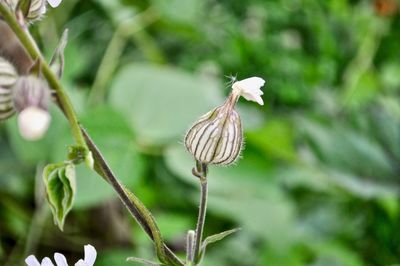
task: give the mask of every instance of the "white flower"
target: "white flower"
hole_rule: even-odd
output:
[[[27,140],[32,140],[32,141],[40,139],[46,132],[50,124],[51,117],[47,111],[37,107],[31,106],[21,111],[18,116],[18,123],[19,129],[21,136]]]
[[[76,264],[75,262],[75,266],[93,266],[96,259],[97,255],[96,249],[93,246],[89,245],[85,245],[84,248],[85,253],[84,256],[84,260],[80,259]],[[44,258],[40,264],[38,260],[34,255],[30,255],[25,259],[25,263],[29,266],[54,266],[54,265],[51,260],[47,257]],[[55,253],[54,255],[54,259],[56,263],[56,266],[68,266],[67,260],[66,260],[65,256],[59,253]]]
[[[60,3],[63,1],[61,0],[47,0],[47,1],[50,5],[51,7],[55,8],[60,5]]]
[[[265,82],[262,78],[256,77],[251,77],[240,81],[234,82],[232,86],[233,92],[234,94],[242,96],[247,100],[256,102],[261,105],[265,104],[264,103],[261,97],[263,93],[260,88],[264,86]]]

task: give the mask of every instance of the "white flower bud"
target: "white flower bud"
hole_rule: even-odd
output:
[[[32,21],[40,19],[46,12],[46,1],[44,0],[32,0],[30,8],[28,13],[26,19]]]
[[[228,165],[234,162],[239,156],[242,146],[243,141],[241,121],[239,114],[233,109],[237,99],[232,94],[224,104],[200,118],[198,122],[197,121],[188,132],[185,138],[185,144],[187,149],[199,162],[207,164],[221,164]]]
[[[22,76],[17,81],[13,87],[14,107],[19,112],[18,117],[18,122],[20,133],[26,140],[37,140],[43,136],[48,129],[51,119],[48,111],[51,95],[50,97],[50,92],[46,84],[41,80],[33,76]]]
[[[263,101],[261,97],[263,93],[260,89],[266,82],[262,79],[257,77],[254,77],[233,83],[232,88],[232,92],[224,104],[203,116],[190,128],[185,138],[185,145],[187,149],[195,158],[199,162],[205,164],[219,164],[228,165],[232,163],[239,157],[243,142],[243,138],[241,120],[239,115],[234,108],[239,97],[242,96],[246,99],[263,105]]]
[[[21,136],[27,140],[34,141],[39,139],[43,137],[47,130],[50,124],[51,118],[47,111],[34,106],[32,106],[25,109],[19,113],[18,118],[18,123],[19,129]]]

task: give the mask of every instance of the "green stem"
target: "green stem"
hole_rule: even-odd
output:
[[[88,101],[90,105],[94,105],[102,103],[105,100],[107,91],[107,85],[110,80],[113,73],[118,66],[118,62],[123,53],[124,47],[125,47],[129,37],[135,38],[134,36],[142,31],[147,27],[158,19],[158,16],[152,7],[138,14],[131,19],[123,22],[117,25],[116,30],[106,49],[98,70],[90,92]],[[162,54],[160,53],[152,52],[155,54]]]
[[[183,265],[183,263],[164,243],[158,227],[151,213],[138,198],[121,184],[115,176],[102,155],[85,130],[81,128],[82,132],[93,155],[95,162],[94,170],[110,184],[118,194],[120,198],[132,215],[141,226],[143,229],[155,243],[157,254],[160,260],[167,260],[162,263],[168,262],[172,265]]]
[[[68,97],[63,89],[61,84],[56,76],[45,61],[35,45],[27,31],[24,30],[18,22],[13,14],[3,3],[0,3],[0,14],[7,23],[14,33],[18,38],[30,56],[34,60],[40,60],[42,73],[51,88],[56,91],[60,105],[61,105],[66,116],[70,123],[73,135],[78,145],[87,148],[84,138],[80,130],[79,126],[79,122],[76,115],[73,107]]]
[[[196,229],[195,239],[194,254],[194,262],[196,266],[201,260],[201,248],[203,235],[203,231],[205,223],[207,204],[208,191],[207,172],[207,167],[205,164],[201,164],[197,163],[196,172],[197,172],[196,176],[198,176],[200,180],[201,189],[200,202],[198,218]]]
[[[95,105],[103,102],[106,96],[106,88],[107,84],[116,68],[119,60],[123,52],[123,50],[126,44],[126,39],[122,35],[121,31],[122,27],[119,27],[114,34],[106,50],[97,72],[92,88],[90,92],[88,101],[90,105]]]

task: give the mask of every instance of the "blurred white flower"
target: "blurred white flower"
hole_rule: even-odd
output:
[[[232,86],[233,92],[234,94],[242,96],[247,100],[256,102],[261,105],[265,104],[264,103],[261,97],[263,93],[260,88],[264,86],[265,82],[262,78],[256,77],[251,77],[240,81],[234,82]]]
[[[54,8],[58,6],[59,6],[62,1],[63,0],[47,0],[47,1],[50,5],[50,6]]]
[[[93,266],[96,259],[97,255],[96,249],[93,246],[89,245],[85,245],[84,248],[85,253],[84,256],[84,260],[80,259],[76,264],[75,262],[75,266]],[[34,255],[30,255],[25,259],[25,263],[29,266],[54,266],[53,262],[47,257],[44,258],[40,264],[38,260]],[[68,266],[67,260],[66,260],[65,256],[59,253],[55,253],[54,255],[54,259],[56,263],[56,266]]]
[[[51,118],[50,114],[46,110],[33,106],[32,106],[25,109],[18,114],[18,123],[19,129],[21,136],[27,140],[31,140],[32,141],[37,140],[43,137],[47,130],[50,124]]]

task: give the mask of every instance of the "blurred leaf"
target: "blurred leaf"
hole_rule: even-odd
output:
[[[148,260],[134,257],[130,257],[126,259],[128,260],[126,261],[131,262],[135,262],[139,264],[151,266],[160,266],[164,264],[162,264],[156,263]]]
[[[46,166],[43,171],[43,180],[45,185],[48,203],[53,214],[54,221],[62,231],[64,225],[65,219],[68,213],[72,208],[72,207],[76,192],[75,165],[68,163],[59,163],[57,164],[51,164]]]
[[[181,1],[179,0],[171,0],[167,2],[160,0],[154,0],[153,3],[154,6],[157,10],[164,18],[165,20],[169,22],[171,21],[181,23],[184,25],[194,25],[199,20],[203,10],[204,4],[202,1],[192,0]]]
[[[294,138],[292,130],[289,124],[285,121],[276,119],[268,121],[266,125],[262,128],[257,130],[246,132],[247,143],[256,147],[257,147],[263,151],[267,157],[271,157],[291,161],[296,159],[294,147]]]
[[[111,108],[106,106],[102,107],[91,109],[79,120],[85,129],[86,129],[102,152],[115,174],[121,182],[129,188],[135,186],[139,181],[145,169],[145,161],[138,151],[137,147],[133,141],[134,134],[122,115]],[[94,172],[83,166],[77,167],[77,185],[78,189],[76,197],[75,208],[85,208],[99,204],[116,196],[116,194],[110,186],[99,176]],[[63,135],[59,137],[60,141],[55,148],[53,160],[59,160],[65,156],[65,145],[72,142],[69,132],[66,130]],[[96,193],[93,193],[93,188],[96,188]],[[65,143],[64,147],[61,143]]]
[[[223,101],[215,82],[211,80],[207,80],[172,67],[160,66],[145,64],[134,64],[124,67],[118,74],[111,89],[111,102],[115,108],[125,114],[137,135],[137,139],[141,145],[147,146],[162,145],[171,142],[175,142],[179,137],[183,136],[185,132],[196,119],[216,106],[222,103]]]
[[[345,127],[337,125],[330,127],[307,120],[302,120],[299,124],[304,132],[310,144],[310,148],[314,150],[318,157],[329,166],[339,169],[345,169],[354,173],[362,177],[366,177],[383,181],[394,175],[393,169],[387,156],[381,146],[374,140],[365,135],[360,134],[357,132]]]
[[[203,242],[201,248],[201,252],[200,256],[204,256],[206,251],[207,246],[210,244],[215,243],[225,238],[226,237],[239,231],[242,228],[236,228],[234,229],[228,230],[223,232],[206,237]]]

